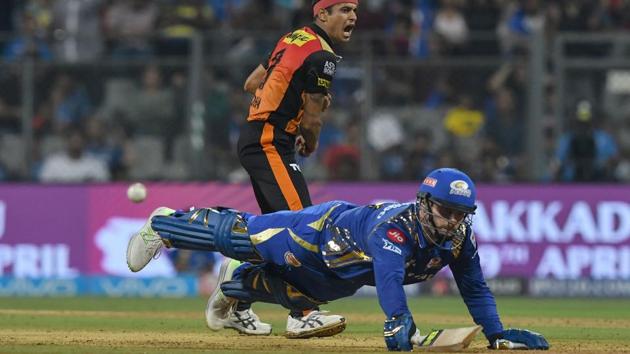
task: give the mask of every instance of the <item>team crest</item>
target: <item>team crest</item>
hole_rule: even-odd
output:
[[[399,244],[403,244],[406,240],[405,236],[404,235],[400,230],[393,228],[392,228],[387,231],[387,238],[393,242]]]
[[[450,185],[451,189],[449,193],[449,194],[462,196],[469,197],[471,196],[471,191],[469,188],[468,183],[462,180],[456,180],[452,182],[451,183]]]
[[[294,267],[299,267],[302,265],[300,261],[296,258],[294,254],[288,251],[284,254],[284,256],[285,262],[289,265],[293,266]]]
[[[336,67],[335,63],[328,61],[326,61],[324,65],[323,72],[325,74],[333,77],[336,71]]]

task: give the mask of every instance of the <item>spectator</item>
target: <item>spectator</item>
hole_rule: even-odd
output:
[[[87,154],[98,159],[106,162],[111,175],[118,175],[123,168],[123,146],[112,142],[103,122],[98,116],[91,116],[86,122],[85,134],[86,138],[85,150]]]
[[[459,99],[458,105],[448,111],[444,119],[444,125],[447,131],[454,135],[456,137],[465,138],[470,137],[478,133],[485,121],[485,118],[482,112],[474,108],[472,98],[468,95],[461,95]]]
[[[181,249],[176,249],[171,252],[168,252],[169,257],[172,261],[177,272],[183,274],[190,273],[201,276],[208,273],[212,273],[215,266],[216,258],[216,253],[204,251],[197,251]]]
[[[30,58],[48,61],[52,60],[53,56],[47,42],[42,37],[37,35],[36,30],[36,23],[34,18],[31,15],[23,14],[18,35],[7,43],[4,50],[4,59],[13,62],[19,61],[24,58]]]
[[[409,17],[405,15],[398,15],[394,21],[391,32],[389,36],[389,40],[386,42],[389,46],[388,53],[389,55],[398,56],[408,56],[410,51],[410,45],[409,41],[411,30],[411,21]]]
[[[407,152],[406,163],[406,168],[409,174],[406,177],[407,180],[420,180],[424,176],[428,175],[428,173],[436,168],[436,162],[437,158],[434,150],[433,141],[433,136],[431,130],[427,129],[423,129],[416,131],[413,137],[411,149]]]
[[[112,55],[116,58],[145,58],[153,55],[153,47],[151,43],[151,36],[155,29],[159,13],[157,5],[153,1],[147,0],[116,0],[110,8],[108,8],[105,14],[105,27],[108,38],[112,41]]]
[[[401,144],[396,144],[382,151],[380,157],[380,165],[379,170],[380,180],[389,181],[397,181],[404,180],[407,172],[407,167],[405,164],[405,155],[404,146]]]
[[[516,103],[512,91],[506,88],[500,88],[494,93],[494,97],[488,104],[486,111],[487,123],[485,127],[485,133],[488,138],[495,142],[500,151],[512,158],[516,157],[522,153],[524,148],[524,139],[525,121],[521,110],[517,109]]]
[[[92,113],[93,108],[91,100],[85,88],[80,84],[70,75],[66,73],[62,73],[56,77],[48,99],[52,110],[52,123],[54,132],[62,132],[72,125],[79,125],[83,123],[82,121]]]
[[[158,50],[159,54],[166,55],[186,55],[189,50],[189,43],[193,35],[199,32],[203,32],[213,27],[214,18],[214,14],[210,5],[206,4],[204,0],[180,0],[166,4],[161,8],[158,26],[162,36],[159,39]]]
[[[360,138],[360,126],[358,120],[352,119],[346,126],[345,132],[343,140],[332,144],[324,151],[322,161],[327,170],[327,176],[328,180],[343,181],[351,181],[360,179]]]
[[[509,55],[513,54],[514,50],[518,48],[527,48],[527,42],[532,34],[536,32],[544,29],[545,21],[545,14],[539,0],[520,0],[504,7],[503,19],[497,28],[498,35],[501,40],[502,47],[504,54]]]
[[[589,182],[611,180],[615,162],[618,154],[616,142],[609,134],[600,129],[595,128],[593,120],[593,111],[590,101],[583,100],[578,103],[576,111],[576,118],[573,129],[561,136],[556,151],[556,157],[551,169],[560,181]]]
[[[213,70],[207,70],[204,82],[206,86],[205,119],[207,126],[212,128],[206,130],[207,142],[214,148],[218,150],[226,150],[233,153],[233,146],[230,135],[230,129],[233,122],[230,118],[232,109],[230,98],[229,85],[217,78]],[[236,109],[240,111],[240,106]]]
[[[457,166],[470,171],[472,163],[480,156],[482,144],[482,136],[481,132],[486,120],[484,113],[475,108],[472,97],[467,94],[461,94],[458,100],[458,104],[447,112],[444,121],[444,128],[449,134],[449,139],[448,146],[461,160],[467,164],[466,166]]]
[[[52,13],[53,17],[53,32],[54,46],[56,57],[61,60],[71,62],[95,60],[100,57],[104,49],[104,40],[102,30],[102,19],[101,15],[103,0],[84,0],[80,1],[72,0],[55,0]]]
[[[105,161],[99,159],[88,155],[85,150],[85,142],[83,132],[79,129],[75,127],[70,127],[66,133],[66,151],[49,156],[44,160],[39,179],[41,182],[50,183],[75,183],[99,181],[100,182],[110,180],[110,175]]]
[[[50,35],[51,31],[52,19],[52,5],[53,5],[51,0],[26,0],[26,5],[25,3],[23,12],[33,17],[35,24],[35,32],[37,36],[41,38],[48,39]]]
[[[445,54],[455,55],[463,53],[464,47],[468,38],[468,27],[464,16],[461,10],[461,1],[455,0],[442,0],[442,6],[438,11],[435,18],[434,27],[434,33],[438,36],[442,43],[441,47]]]
[[[175,110],[174,104],[175,100],[175,96],[172,88],[163,86],[163,77],[160,69],[157,65],[151,64],[143,70],[141,81],[141,89],[129,103],[130,118],[134,132],[140,134],[161,136],[166,137],[168,141],[172,140],[179,132],[178,128],[182,125],[177,124],[174,116]]]

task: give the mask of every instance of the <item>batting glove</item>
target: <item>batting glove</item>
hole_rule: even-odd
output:
[[[523,349],[542,350],[546,350],[550,347],[546,339],[541,334],[527,330],[521,329],[508,329],[500,333],[498,338],[493,340],[488,348],[501,350],[508,349]]]
[[[395,316],[392,318],[385,321],[384,326],[384,336],[385,342],[389,351],[411,351],[413,347],[410,339],[419,332],[416,327],[411,314],[404,314],[399,316]]]

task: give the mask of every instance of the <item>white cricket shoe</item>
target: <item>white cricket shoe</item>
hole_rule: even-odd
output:
[[[133,272],[137,272],[144,268],[153,258],[157,258],[160,250],[163,245],[162,240],[158,234],[151,227],[151,219],[157,215],[169,215],[175,212],[175,210],[164,207],[159,207],[152,212],[148,219],[139,231],[133,235],[129,241],[127,249],[127,262],[129,269]]]
[[[251,335],[269,335],[272,330],[271,325],[260,321],[259,317],[250,309],[240,311],[236,311],[237,299],[225,296],[221,290],[220,286],[223,282],[231,280],[234,270],[242,263],[236,260],[226,259],[221,267],[218,281],[216,287],[208,301],[205,314],[208,327],[212,330],[217,331],[226,328],[231,328],[236,330],[241,333]]]
[[[261,322],[258,316],[250,308],[242,311],[234,311],[224,325],[225,328],[231,328],[236,330],[241,333],[251,335],[269,335],[272,331],[272,326],[267,323]]]
[[[300,318],[288,317],[285,337],[292,339],[299,338],[324,337],[335,335],[342,332],[346,326],[346,322],[344,317],[337,315],[327,315],[328,311],[321,311],[315,310]]]

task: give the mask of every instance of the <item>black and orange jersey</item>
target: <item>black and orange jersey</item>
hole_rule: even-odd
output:
[[[248,121],[264,121],[283,131],[292,135],[296,135],[303,115],[304,93],[317,93],[328,94],[339,58],[333,51],[330,40],[326,33],[316,25],[312,24],[289,33],[282,37],[263,65],[266,70],[265,77],[257,89],[249,110]]]

